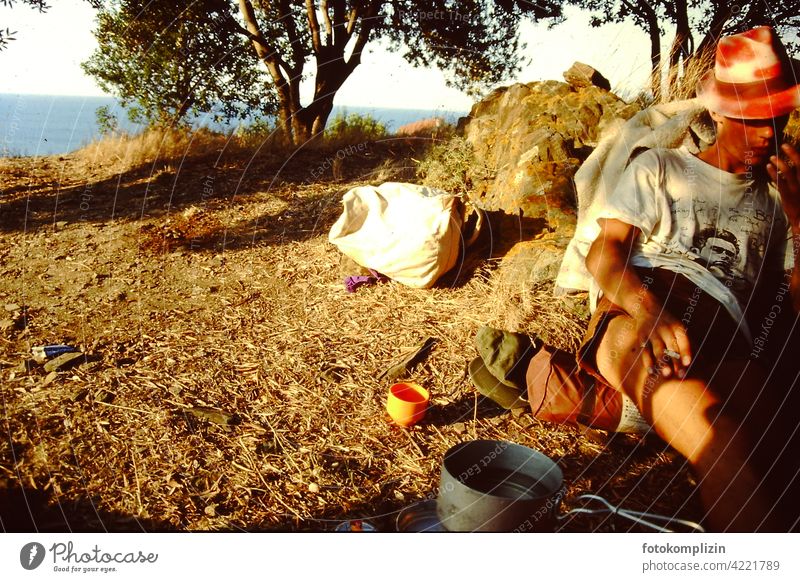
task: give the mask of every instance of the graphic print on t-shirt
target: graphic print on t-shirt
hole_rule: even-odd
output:
[[[736,236],[728,230],[711,227],[707,227],[695,234],[692,250],[699,256],[694,260],[705,267],[717,278],[724,282],[735,276],[734,272],[739,256],[739,243]]]
[[[775,218],[769,215],[757,204],[724,206],[711,203],[696,209],[696,225],[691,247],[692,259],[695,263],[704,267],[716,278],[736,293],[745,291],[749,275],[752,280],[760,268],[770,243]]]

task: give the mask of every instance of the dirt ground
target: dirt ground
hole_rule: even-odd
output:
[[[578,493],[597,493],[625,507],[693,519],[702,517],[692,480],[681,458],[654,438],[596,434],[540,422],[529,413],[511,414],[478,399],[466,376],[466,364],[476,353],[471,339],[480,324],[503,326],[513,302],[494,285],[507,242],[483,239],[435,289],[415,290],[392,282],[345,293],[340,253],[327,242],[327,232],[339,213],[341,196],[352,185],[382,182],[385,160],[418,158],[414,145],[386,142],[349,154],[336,180],[324,163],[332,152],[302,151],[288,159],[266,154],[187,158],[119,170],[75,156],[0,160],[0,363],[3,436],[0,443],[0,518],[6,531],[276,531],[329,531],[345,519],[369,519],[381,530],[393,530],[396,513],[412,502],[435,495],[445,450],[468,439],[505,439],[543,451],[561,466],[569,489],[561,511],[579,506]],[[383,406],[389,383],[380,373],[430,336],[437,341],[427,358],[405,376],[431,389],[433,406],[423,423],[407,430],[390,425]],[[535,333],[562,321],[564,337],[577,338],[584,323],[542,287],[520,330]],[[50,373],[30,357],[32,346],[67,343],[85,352],[76,365]],[[564,531],[618,531],[632,528],[625,520],[582,515],[562,522]],[[510,227],[517,237],[537,235]]]

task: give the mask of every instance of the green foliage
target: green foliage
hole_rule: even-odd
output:
[[[404,0],[384,3],[384,18],[377,27],[381,35],[388,39],[392,47],[401,52],[408,62],[416,66],[434,66],[445,72],[448,84],[472,94],[476,94],[518,73],[526,62],[519,58],[519,49],[526,47],[519,37],[519,24],[525,18],[538,19],[542,18],[561,19],[561,2],[556,0],[533,2],[518,0],[464,0],[457,2],[449,0]]]
[[[329,123],[324,134],[326,141],[337,143],[361,143],[369,141],[374,141],[386,138],[389,134],[385,126],[369,114],[363,115],[341,111]]]
[[[199,0],[172,2],[165,0],[89,0],[100,7],[96,34],[101,46],[84,68],[105,88],[120,96],[128,104],[134,104],[133,113],[150,121],[173,122],[184,117],[188,109],[206,110],[215,100],[224,104],[227,115],[238,115],[254,107],[278,113],[281,129],[290,141],[298,144],[323,133],[337,92],[360,62],[367,43],[384,39],[414,65],[440,67],[450,84],[476,93],[518,72],[523,64],[516,53],[524,45],[519,38],[519,24],[523,18],[560,18],[562,1],[492,0],[361,0],[283,0],[277,3],[246,0]],[[310,101],[300,96],[301,79],[314,78],[314,93]],[[269,86],[263,82],[264,75],[270,78]]]
[[[234,137],[238,146],[249,149],[261,149],[265,148],[272,149],[280,148],[285,146],[285,137],[276,124],[273,118],[263,117],[259,118],[237,127],[234,133]]]
[[[472,177],[476,171],[483,174],[483,170],[477,167],[472,145],[464,137],[454,137],[448,140],[438,143],[430,147],[421,161],[417,169],[417,173],[424,185],[441,189],[448,192],[459,194],[466,194],[472,187]]]
[[[272,134],[278,130],[274,121],[267,117],[261,117],[248,123],[238,126],[235,133],[237,137],[247,138]]]
[[[82,66],[87,73],[95,78],[103,89],[118,96],[122,104],[127,107],[131,121],[167,126],[186,122],[187,116],[208,113],[217,121],[242,118],[256,111],[270,114],[274,109],[274,100],[265,96],[266,79],[262,71],[255,66],[246,41],[235,28],[231,4],[222,0],[210,0],[206,2],[154,0],[119,0],[103,3],[98,11],[96,37],[100,46]]]
[[[50,6],[43,0],[0,0],[0,6],[4,6],[10,8],[17,2],[28,5],[36,9],[41,13],[46,12]],[[8,28],[4,29],[0,28],[0,52],[7,46],[9,41],[15,40],[14,35],[18,33]]]
[[[741,0],[734,3],[715,0],[628,0],[621,2],[617,0],[564,0],[562,4],[574,5],[591,13],[591,26],[598,27],[608,23],[631,21],[648,35],[650,42],[650,56],[653,72],[650,89],[656,101],[693,97],[696,79],[713,64],[715,45],[720,36],[737,33],[761,25],[772,25],[785,40],[790,51],[798,48],[797,31],[800,26],[800,0],[782,0],[778,2],[765,2],[758,0]],[[662,93],[661,76],[662,68],[670,75],[666,93]]]
[[[119,132],[119,122],[117,116],[112,112],[108,106],[102,106],[96,109],[95,114],[99,132],[103,136],[113,135]]]

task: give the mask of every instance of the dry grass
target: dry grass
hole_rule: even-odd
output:
[[[77,158],[92,164],[112,165],[116,171],[123,171],[159,160],[180,159],[190,154],[203,155],[217,153],[226,145],[226,140],[221,136],[204,131],[191,132],[180,129],[160,128],[150,128],[140,133],[131,135],[124,133],[106,136],[74,152]]]
[[[120,133],[106,136],[80,149],[72,154],[77,160],[91,166],[104,166],[109,170],[120,173],[148,164],[167,163],[188,158],[199,158],[235,156],[262,150],[282,154],[287,150],[281,136],[273,130],[262,133],[244,133],[222,134],[204,129],[192,130],[181,128],[171,128],[151,127],[137,134]]]
[[[395,512],[412,502],[435,494],[442,457],[450,446],[474,438],[506,439],[541,450],[560,462],[572,495],[590,490],[633,508],[697,518],[693,486],[681,460],[656,443],[620,436],[608,440],[540,422],[529,414],[511,415],[479,401],[465,374],[475,331],[482,323],[550,334],[553,342],[573,347],[584,325],[568,303],[553,299],[549,285],[525,287],[503,283],[501,257],[486,255],[486,241],[471,250],[463,264],[434,290],[415,290],[393,283],[344,292],[339,252],[326,241],[327,230],[338,215],[340,195],[352,184],[366,182],[386,151],[349,159],[352,183],[306,180],[318,158],[297,156],[288,164],[246,158],[212,170],[208,159],[188,157],[158,177],[118,176],[92,186],[95,209],[85,219],[78,209],[85,185],[69,190],[51,183],[53,172],[28,173],[29,184],[16,195],[38,200],[15,208],[32,214],[23,231],[12,220],[2,224],[0,303],[11,306],[0,344],[4,438],[0,443],[0,504],[11,509],[23,494],[39,530],[330,530],[342,519],[370,517],[382,529],[392,529]],[[428,358],[405,376],[431,389],[434,404],[423,424],[406,430],[391,425],[382,407],[388,384],[378,377],[402,354],[430,337],[437,341]],[[84,365],[51,375],[30,361],[30,346],[64,342],[80,346],[90,358]],[[118,164],[139,164],[144,157],[124,157],[133,142],[157,152],[216,151],[215,140],[186,142],[164,136],[119,143]],[[626,529],[626,523],[582,518],[566,525],[568,531]],[[206,199],[201,188],[207,175],[214,175],[215,197]],[[33,529],[27,521],[17,525],[4,513],[4,529]],[[131,211],[113,218],[100,202],[114,196],[114,212]],[[70,173],[70,185],[87,179]]]

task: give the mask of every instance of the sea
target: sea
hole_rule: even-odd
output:
[[[104,106],[117,116],[120,130],[130,133],[136,133],[144,128],[129,121],[126,112],[113,97],[94,97],[0,94],[0,157],[25,156],[37,156],[65,154],[85,146],[101,137],[96,117],[97,109]],[[386,126],[389,131],[411,122],[436,116],[453,123],[468,112],[437,109],[396,109],[373,107],[335,106],[331,119],[339,113],[369,115]],[[226,132],[233,131],[242,123],[246,125],[247,121],[236,124],[214,123],[210,115],[196,117],[192,121],[193,127],[205,127],[217,131]]]

